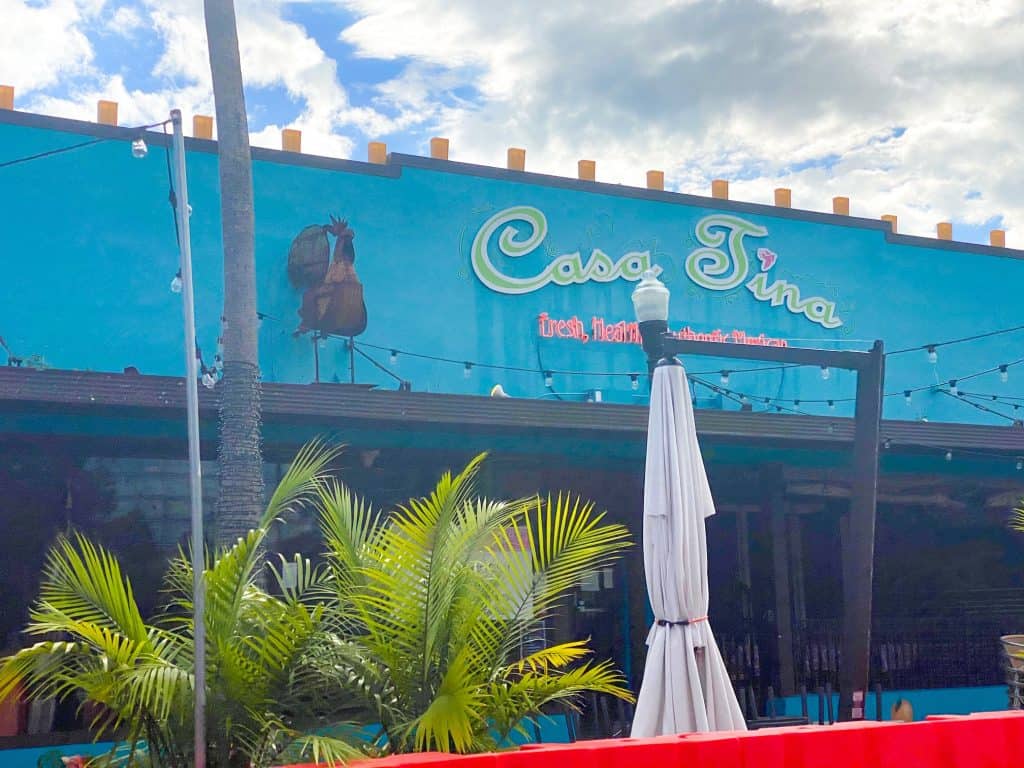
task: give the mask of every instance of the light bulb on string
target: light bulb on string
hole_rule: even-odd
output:
[[[544,371],[544,381],[545,387],[550,388],[553,386],[553,375],[551,371]]]
[[[927,348],[927,357],[929,362],[933,364],[937,363],[937,351],[935,346],[929,345]]]
[[[730,376],[731,372],[727,370],[723,370],[720,375],[720,382],[722,386],[729,386]]]
[[[180,294],[183,288],[183,282],[180,268],[170,283],[170,288],[171,292],[176,294]]]
[[[148,153],[148,148],[144,140],[140,135],[131,141],[131,148],[132,156],[137,159],[142,159],[146,157]]]
[[[1007,383],[1009,378],[1008,371],[1008,366],[1004,364],[999,366],[999,375],[1001,383]]]
[[[959,391],[957,385],[957,379],[953,379],[949,381],[949,390],[951,395],[955,397],[959,395]]]
[[[464,379],[468,379],[471,377],[473,365],[469,362],[464,363]]]
[[[799,399],[795,399],[793,402],[794,407],[799,407],[799,406],[801,402]]]
[[[947,450],[945,454],[944,458],[946,462],[951,462],[953,457],[953,454],[951,450]]]
[[[639,388],[639,376],[636,374],[631,374],[630,377],[631,385],[631,389],[636,392]]]
[[[912,394],[911,390],[905,390],[903,394],[904,394],[904,398],[905,402],[908,406],[912,404]]]
[[[1024,460],[1018,458],[1016,462],[1016,469],[1017,471],[1021,471],[1024,467]]]
[[[835,401],[833,400],[829,400],[828,399],[827,404],[830,410],[835,410]]]
[[[216,385],[216,380],[209,370],[205,370],[202,375],[202,379],[201,380],[204,387],[211,389]]]
[[[827,366],[821,366],[820,373],[822,380],[829,380],[831,375],[830,368]]]
[[[889,438],[885,438],[883,442],[883,446],[886,450],[891,448],[891,441]]]
[[[744,394],[745,395],[741,395],[741,405],[745,406],[750,404],[748,397]]]
[[[398,360],[398,352],[395,350],[390,350],[390,363],[392,367],[397,366]]]

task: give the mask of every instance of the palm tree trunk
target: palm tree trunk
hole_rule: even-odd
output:
[[[263,505],[263,480],[260,429],[260,398],[254,246],[254,211],[251,155],[233,0],[205,0],[204,6],[217,121],[223,245],[224,249],[223,378],[220,387],[219,493],[216,514],[217,543],[231,543],[257,524]]]

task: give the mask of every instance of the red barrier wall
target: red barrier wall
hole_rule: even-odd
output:
[[[613,768],[700,768],[865,768],[1019,768],[1024,762],[1024,712],[1005,712],[963,716],[932,717],[920,723],[866,722],[767,729],[742,733],[691,734],[651,739],[618,739],[580,742],[570,745],[526,745],[514,751],[482,755],[462,756],[434,753],[397,756],[357,764],[362,768],[442,768]]]

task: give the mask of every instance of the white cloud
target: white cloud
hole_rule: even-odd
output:
[[[526,0],[512,4],[485,4],[469,0],[351,0],[345,4],[362,18],[342,35],[364,55],[420,60],[478,74],[465,83],[480,90],[482,104],[444,111],[444,127],[461,159],[495,164],[508,144],[527,146],[532,169],[571,175],[580,157],[597,159],[599,179],[640,184],[646,169],[660,166],[681,190],[706,194],[711,177],[733,178],[733,197],[769,202],[773,186],[792,186],[796,205],[828,210],[831,195],[849,194],[855,213],[872,217],[891,212],[900,215],[900,230],[932,235],[936,221],[950,218],[977,223],[1001,213],[1014,234],[1024,237],[1024,141],[1018,128],[1024,119],[1021,84],[1024,80],[1024,6],[1016,0],[923,0],[911,4],[874,0],[733,0],[667,3],[604,1],[554,3]],[[812,160],[838,155],[831,168],[814,167]],[[907,129],[901,137],[877,142],[898,127]]]
[[[103,2],[76,2],[72,0],[52,0],[45,4],[29,4],[16,0],[0,0],[0,82],[14,86],[17,94],[26,94],[56,84],[64,78],[88,72],[94,53],[88,38],[80,28],[81,23],[99,12]]]
[[[114,13],[107,25],[107,29],[115,34],[125,37],[128,37],[143,27],[144,22],[138,10],[130,6],[121,6]]]

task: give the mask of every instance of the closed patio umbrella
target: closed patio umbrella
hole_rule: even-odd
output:
[[[746,729],[745,722],[707,618],[709,603],[705,519],[716,512],[697,439],[689,388],[684,368],[675,360],[660,363],[654,373],[651,396],[644,491],[643,538],[645,573],[650,603],[655,619],[647,638],[648,652],[632,729],[633,738],[679,733]]]

